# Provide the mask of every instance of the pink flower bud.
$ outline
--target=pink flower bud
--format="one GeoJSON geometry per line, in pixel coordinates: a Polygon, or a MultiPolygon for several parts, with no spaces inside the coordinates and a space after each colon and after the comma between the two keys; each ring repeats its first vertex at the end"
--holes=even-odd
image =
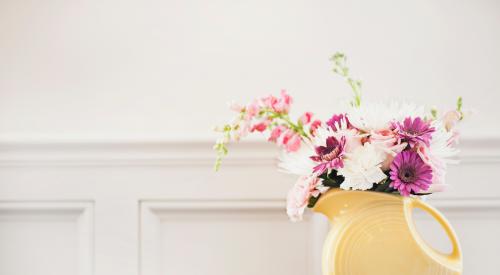
{"type": "Polygon", "coordinates": [[[300,122],[304,125],[306,125],[311,122],[313,115],[313,113],[309,112],[307,112],[303,114],[299,119],[300,122]]]}
{"type": "Polygon", "coordinates": [[[266,107],[271,109],[275,112],[280,113],[288,113],[292,102],[292,98],[289,96],[285,90],[281,90],[281,95],[279,99],[276,97],[271,95],[262,99],[262,104],[266,107]]]}
{"type": "Polygon", "coordinates": [[[252,118],[257,115],[260,111],[261,107],[259,106],[259,102],[256,100],[255,100],[247,106],[246,111],[246,119],[250,120],[252,118]]]}
{"type": "Polygon", "coordinates": [[[229,108],[233,111],[238,112],[238,113],[243,111],[244,109],[244,107],[239,104],[234,102],[230,102],[229,104],[229,108]]]}
{"type": "Polygon", "coordinates": [[[289,152],[294,152],[299,150],[301,145],[301,139],[299,135],[297,134],[295,134],[289,139],[285,146],[286,150],[289,152]]]}
{"type": "Polygon", "coordinates": [[[275,105],[278,103],[278,99],[272,95],[270,95],[262,99],[262,102],[265,107],[269,108],[274,110],[275,105]]]}
{"type": "Polygon", "coordinates": [[[310,127],[310,131],[311,135],[315,135],[317,130],[321,125],[322,124],[320,120],[315,120],[311,123],[310,127]]]}
{"type": "Polygon", "coordinates": [[[274,111],[278,112],[279,113],[287,113],[289,112],[292,101],[292,97],[287,94],[286,90],[282,90],[281,92],[281,96],[280,98],[273,106],[274,111]]]}
{"type": "Polygon", "coordinates": [[[240,120],[238,129],[234,132],[234,136],[233,137],[235,141],[239,141],[242,138],[246,137],[248,134],[250,130],[250,123],[247,121],[241,121],[240,120]]]}
{"type": "Polygon", "coordinates": [[[269,123],[268,121],[265,121],[258,123],[252,126],[251,130],[249,131],[253,132],[256,131],[260,132],[264,132],[267,128],[269,123]]]}
{"type": "Polygon", "coordinates": [[[292,130],[289,129],[283,134],[281,139],[279,141],[278,139],[278,144],[283,145],[287,152],[293,152],[299,150],[300,148],[301,143],[301,139],[299,135],[292,130]]]}
{"type": "Polygon", "coordinates": [[[442,119],[442,120],[447,131],[448,131],[452,130],[460,119],[461,118],[461,114],[457,111],[456,110],[452,110],[445,113],[445,114],[442,119]]]}
{"type": "Polygon", "coordinates": [[[279,125],[272,130],[269,138],[268,141],[273,142],[277,142],[278,139],[288,128],[282,125],[279,125]]]}

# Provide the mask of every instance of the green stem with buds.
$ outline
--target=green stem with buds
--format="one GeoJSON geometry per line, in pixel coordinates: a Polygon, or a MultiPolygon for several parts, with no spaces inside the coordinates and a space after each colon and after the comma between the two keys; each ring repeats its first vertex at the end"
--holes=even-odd
{"type": "Polygon", "coordinates": [[[362,98],[361,88],[362,84],[361,81],[353,79],[349,73],[349,69],[347,66],[347,57],[342,53],[338,52],[333,55],[330,59],[334,64],[333,72],[343,77],[351,88],[354,95],[354,99],[350,103],[355,107],[359,107],[361,104],[361,96],[362,98]]]}
{"type": "Polygon", "coordinates": [[[461,96],[459,98],[458,96],[457,103],[457,107],[456,109],[458,113],[459,111],[460,116],[460,120],[463,120],[464,116],[462,109],[463,105],[463,100],[461,96]]]}

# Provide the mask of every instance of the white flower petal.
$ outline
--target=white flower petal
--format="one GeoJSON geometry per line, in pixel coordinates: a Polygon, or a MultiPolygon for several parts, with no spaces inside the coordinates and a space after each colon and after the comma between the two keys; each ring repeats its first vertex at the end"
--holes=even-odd
{"type": "Polygon", "coordinates": [[[312,174],[314,168],[317,164],[309,158],[315,154],[310,145],[304,143],[298,151],[294,152],[290,152],[282,151],[279,157],[279,164],[278,162],[279,171],[292,174],[303,176],[307,176],[312,174]]]}
{"type": "Polygon", "coordinates": [[[423,117],[425,116],[425,111],[423,107],[419,107],[413,104],[403,103],[399,103],[394,101],[389,103],[375,102],[364,102],[360,107],[350,107],[347,112],[350,123],[357,128],[367,132],[383,130],[389,128],[391,121],[400,121],[409,116],[414,117],[418,116],[423,117]]]}
{"type": "Polygon", "coordinates": [[[438,121],[433,121],[432,126],[436,129],[434,133],[432,133],[432,138],[430,141],[430,146],[419,152],[423,160],[429,165],[430,165],[433,171],[433,182],[428,191],[431,192],[437,192],[442,191],[446,188],[445,181],[445,175],[447,167],[447,164],[459,162],[456,158],[459,151],[448,143],[453,134],[454,133],[446,131],[445,127],[442,121],[436,120],[438,121]]]}
{"type": "Polygon", "coordinates": [[[344,162],[344,167],[339,169],[338,170],[338,174],[344,176],[345,180],[340,186],[342,189],[365,190],[370,189],[374,184],[379,182],[386,178],[386,176],[380,168],[384,158],[384,154],[371,144],[365,143],[364,145],[359,147],[347,156],[344,162]]]}

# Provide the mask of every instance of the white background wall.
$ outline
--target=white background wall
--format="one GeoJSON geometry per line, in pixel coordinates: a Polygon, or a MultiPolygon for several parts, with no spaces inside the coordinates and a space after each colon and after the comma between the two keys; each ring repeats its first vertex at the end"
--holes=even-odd
{"type": "Polygon", "coordinates": [[[410,100],[421,104],[452,108],[458,95],[464,96],[465,107],[476,109],[476,114],[463,124],[462,164],[450,168],[448,180],[453,186],[450,192],[437,196],[433,204],[443,210],[457,229],[464,249],[467,274],[496,274],[495,257],[499,244],[495,228],[500,227],[500,192],[494,172],[500,168],[499,86],[500,42],[500,3],[494,0],[354,1],[193,1],[124,1],[0,0],[0,244],[0,274],[156,275],[163,274],[198,275],[200,269],[217,274],[235,274],[239,267],[249,265],[241,274],[319,274],[318,253],[324,227],[312,217],[307,223],[290,225],[284,216],[283,199],[294,178],[275,172],[272,146],[250,143],[237,149],[220,174],[212,174],[211,127],[228,119],[227,101],[234,100],[242,102],[286,88],[296,98],[295,111],[311,110],[325,117],[334,112],[339,101],[350,97],[348,86],[330,72],[329,56],[339,49],[347,53],[354,75],[363,80],[366,98],[410,100]],[[240,243],[234,231],[250,237],[240,243]],[[187,231],[198,238],[183,237],[187,231]],[[201,259],[192,265],[192,256],[201,259]]]}
{"type": "Polygon", "coordinates": [[[458,95],[463,95],[466,106],[479,110],[464,134],[468,136],[500,136],[500,128],[495,124],[500,110],[495,107],[500,98],[498,74],[500,61],[500,3],[494,0],[354,1],[193,1],[126,1],[107,0],[67,1],[1,0],[0,8],[0,137],[4,139],[58,139],[117,138],[205,139],[213,137],[210,130],[213,125],[224,121],[228,114],[225,103],[230,100],[245,102],[252,98],[287,88],[296,99],[296,111],[313,110],[326,116],[334,110],[336,100],[349,96],[347,86],[330,72],[329,56],[339,49],[349,55],[354,74],[364,81],[366,97],[406,99],[423,104],[452,107],[458,95]]]}

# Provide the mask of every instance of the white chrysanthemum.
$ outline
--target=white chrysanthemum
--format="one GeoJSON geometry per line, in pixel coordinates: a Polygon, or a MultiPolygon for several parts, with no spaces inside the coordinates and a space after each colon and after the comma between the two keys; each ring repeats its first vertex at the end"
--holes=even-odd
{"type": "Polygon", "coordinates": [[[355,127],[366,132],[377,131],[388,129],[391,121],[400,121],[409,116],[414,117],[419,116],[423,118],[425,115],[425,110],[423,107],[419,107],[413,104],[405,103],[399,103],[394,101],[389,103],[373,102],[364,102],[361,106],[357,107],[350,106],[347,111],[349,122],[355,127]]]}
{"type": "Polygon", "coordinates": [[[387,177],[383,172],[381,168],[381,164],[384,160],[384,154],[374,146],[366,142],[364,145],[359,147],[352,152],[346,155],[343,168],[338,169],[338,174],[344,176],[345,179],[340,188],[347,190],[351,189],[356,190],[366,190],[371,188],[375,182],[377,183],[383,180],[387,177]]]}
{"type": "Polygon", "coordinates": [[[282,151],[279,157],[279,164],[278,162],[279,171],[292,174],[303,176],[308,176],[312,174],[314,168],[317,164],[309,158],[315,154],[313,149],[311,145],[304,143],[299,150],[294,152],[290,152],[282,151]]]}
{"type": "Polygon", "coordinates": [[[452,137],[453,133],[446,131],[445,127],[442,121],[437,120],[432,122],[432,126],[435,130],[430,141],[429,147],[421,147],[418,152],[422,159],[429,165],[430,165],[433,171],[433,182],[428,191],[431,192],[436,192],[441,191],[446,187],[445,178],[446,166],[450,163],[457,163],[458,161],[456,158],[459,152],[456,148],[450,146],[449,142],[452,137]]]}
{"type": "Polygon", "coordinates": [[[330,127],[321,126],[316,129],[315,135],[312,139],[312,145],[316,147],[319,146],[325,146],[326,144],[326,139],[333,134],[332,133],[329,128],[330,127]]]}
{"type": "Polygon", "coordinates": [[[439,121],[434,121],[431,125],[435,128],[435,132],[432,134],[432,138],[430,142],[430,150],[434,156],[440,158],[443,162],[448,163],[457,163],[457,160],[453,158],[455,158],[459,152],[459,150],[449,145],[449,142],[453,135],[453,132],[446,130],[442,122],[438,120],[439,121]]]}

